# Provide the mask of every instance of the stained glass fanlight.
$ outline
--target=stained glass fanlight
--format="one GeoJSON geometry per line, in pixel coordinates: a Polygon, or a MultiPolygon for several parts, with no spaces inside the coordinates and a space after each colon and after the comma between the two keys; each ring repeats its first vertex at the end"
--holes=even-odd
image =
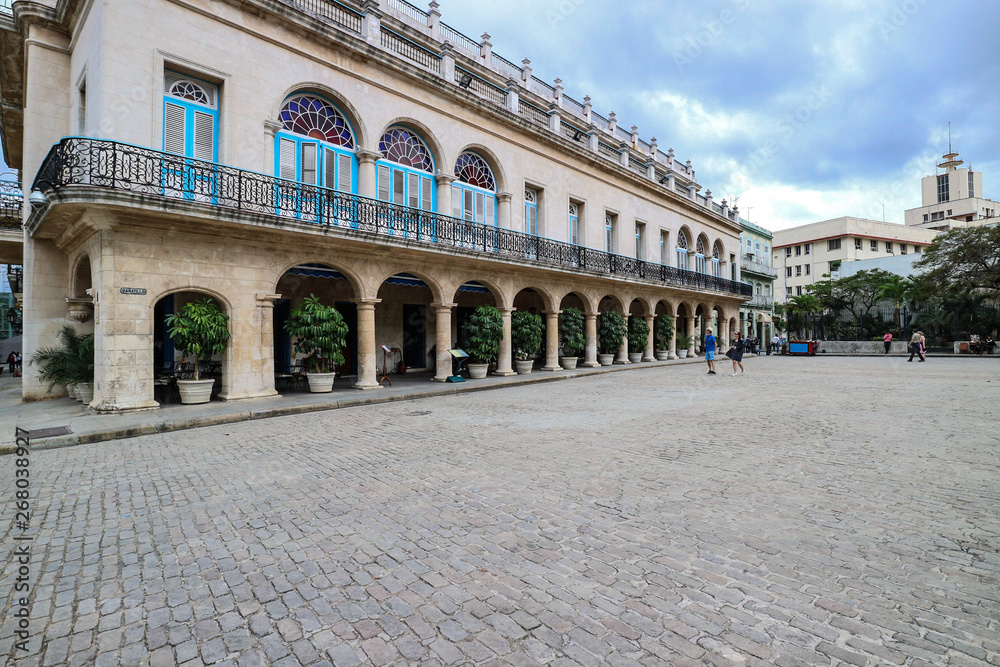
{"type": "Polygon", "coordinates": [[[455,175],[461,182],[495,192],[496,188],[494,176],[488,164],[478,154],[466,152],[460,155],[456,162],[455,175]]]}
{"type": "Polygon", "coordinates": [[[212,103],[210,98],[204,87],[187,80],[179,80],[170,87],[169,94],[173,96],[206,105],[211,105],[212,103]]]}
{"type": "Polygon", "coordinates": [[[720,247],[718,243],[713,246],[713,258],[719,260],[717,259],[721,259],[721,256],[720,247]]]}
{"type": "Polygon", "coordinates": [[[344,116],[326,100],[310,95],[300,95],[287,100],[279,115],[284,130],[347,148],[354,148],[354,136],[344,116]]]}
{"type": "Polygon", "coordinates": [[[424,142],[412,132],[404,128],[397,127],[391,129],[384,134],[379,143],[379,149],[383,157],[387,160],[422,171],[433,172],[433,164],[428,150],[424,142]]]}
{"type": "Polygon", "coordinates": [[[676,247],[679,249],[687,250],[688,246],[688,241],[686,235],[684,231],[679,231],[678,235],[676,247]]]}
{"type": "Polygon", "coordinates": [[[696,244],[696,248],[695,250],[696,254],[703,255],[705,254],[705,246],[702,238],[698,237],[696,244]]]}

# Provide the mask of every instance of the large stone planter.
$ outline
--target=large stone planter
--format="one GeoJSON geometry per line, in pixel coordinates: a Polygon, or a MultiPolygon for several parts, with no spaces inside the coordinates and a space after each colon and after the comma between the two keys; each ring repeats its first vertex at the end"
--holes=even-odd
{"type": "Polygon", "coordinates": [[[629,363],[636,364],[641,363],[642,359],[643,353],[639,352],[640,353],[628,353],[629,363]]]}
{"type": "Polygon", "coordinates": [[[528,360],[514,360],[515,368],[518,375],[531,373],[533,368],[534,362],[533,358],[528,360]]]}
{"type": "Polygon", "coordinates": [[[686,358],[688,354],[688,350],[687,349],[683,349],[677,351],[678,358],[682,359],[686,358]]]}
{"type": "Polygon", "coordinates": [[[598,361],[601,366],[612,366],[614,359],[615,354],[598,354],[598,361]]]}
{"type": "Polygon", "coordinates": [[[332,391],[334,381],[336,373],[332,372],[329,373],[306,373],[307,380],[309,387],[311,393],[328,393],[332,391]]]}
{"type": "Polygon", "coordinates": [[[489,366],[490,365],[485,363],[479,364],[469,363],[468,367],[471,379],[482,379],[486,378],[489,366]]]}
{"type": "Polygon", "coordinates": [[[564,356],[559,358],[560,364],[563,369],[570,370],[578,368],[577,367],[579,357],[564,356]]]}
{"type": "Polygon", "coordinates": [[[74,400],[78,400],[77,397],[76,387],[75,384],[67,384],[66,387],[68,393],[68,397],[74,400]]]}
{"type": "Polygon", "coordinates": [[[664,361],[669,360],[669,351],[661,350],[655,352],[655,357],[657,361],[664,361]]]}
{"type": "Polygon", "coordinates": [[[181,399],[181,404],[200,404],[209,402],[214,385],[215,379],[207,379],[205,380],[178,380],[177,384],[181,399]]]}
{"type": "Polygon", "coordinates": [[[81,383],[76,385],[77,400],[81,401],[84,405],[88,405],[93,400],[94,388],[93,383],[81,383]]]}

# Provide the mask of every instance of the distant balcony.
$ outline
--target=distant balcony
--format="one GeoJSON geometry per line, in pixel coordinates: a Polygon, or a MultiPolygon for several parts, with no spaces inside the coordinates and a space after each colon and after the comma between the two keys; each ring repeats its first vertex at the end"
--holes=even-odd
{"type": "Polygon", "coordinates": [[[17,295],[23,293],[23,269],[21,266],[13,265],[7,265],[6,270],[8,282],[12,293],[17,295]]]}
{"type": "MultiPolygon", "coordinates": [[[[546,265],[647,280],[692,290],[709,290],[747,297],[752,295],[751,285],[501,228],[248,171],[111,141],[86,138],[66,138],[51,148],[36,177],[31,191],[55,192],[72,187],[108,189],[139,196],[186,201],[196,205],[248,213],[272,219],[276,226],[291,221],[370,234],[372,243],[381,243],[393,238],[434,248],[442,246],[479,254],[485,259],[501,258],[531,265],[546,265]]],[[[38,207],[31,217],[43,216],[47,207],[38,207]]]]}
{"type": "Polygon", "coordinates": [[[744,302],[744,307],[760,308],[769,309],[773,307],[774,303],[773,297],[759,295],[755,295],[748,301],[744,302]]]}
{"type": "Polygon", "coordinates": [[[22,223],[21,214],[23,202],[23,195],[20,183],[13,181],[0,180],[0,229],[21,229],[22,223]]]}
{"type": "Polygon", "coordinates": [[[741,271],[752,273],[773,278],[777,278],[777,270],[773,267],[761,263],[753,260],[745,256],[741,257],[741,271]]]}

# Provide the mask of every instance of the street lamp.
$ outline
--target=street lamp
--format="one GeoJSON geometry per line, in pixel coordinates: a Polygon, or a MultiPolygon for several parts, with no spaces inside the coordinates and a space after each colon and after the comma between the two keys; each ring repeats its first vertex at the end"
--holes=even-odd
{"type": "Polygon", "coordinates": [[[18,325],[19,321],[19,310],[14,306],[12,306],[7,309],[7,319],[13,333],[17,334],[21,333],[21,329],[18,325]]]}

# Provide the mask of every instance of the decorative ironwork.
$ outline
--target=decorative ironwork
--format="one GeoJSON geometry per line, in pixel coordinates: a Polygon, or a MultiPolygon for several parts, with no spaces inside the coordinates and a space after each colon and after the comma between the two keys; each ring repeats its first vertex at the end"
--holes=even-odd
{"type": "Polygon", "coordinates": [[[344,116],[326,100],[310,95],[299,95],[288,100],[282,108],[279,117],[285,130],[348,148],[354,148],[354,136],[344,116]]]}
{"type": "Polygon", "coordinates": [[[337,25],[357,34],[361,34],[363,17],[360,13],[333,0],[285,0],[290,4],[304,10],[308,13],[321,17],[337,25]]]}
{"type": "Polygon", "coordinates": [[[480,96],[485,98],[500,106],[505,107],[507,99],[507,91],[502,89],[462,68],[456,66],[455,71],[455,82],[462,82],[464,75],[469,77],[469,82],[467,88],[480,96]]]}
{"type": "Polygon", "coordinates": [[[427,13],[404,0],[389,0],[387,4],[389,8],[413,20],[414,24],[419,26],[426,27],[428,17],[427,13]]]}
{"type": "MultiPolygon", "coordinates": [[[[449,246],[522,261],[529,255],[540,263],[659,282],[673,286],[751,296],[750,286],[723,278],[672,267],[448,216],[212,163],[110,141],[85,138],[65,138],[50,150],[35,179],[32,190],[57,191],[70,186],[113,189],[150,197],[186,200],[194,203],[354,231],[406,239],[438,246],[449,246]]],[[[44,208],[33,211],[33,216],[40,215],[44,208]]]]}
{"type": "Polygon", "coordinates": [[[519,109],[520,115],[544,127],[549,128],[549,114],[522,99],[519,99],[519,109]]]}
{"type": "Polygon", "coordinates": [[[441,65],[440,56],[404,38],[392,31],[382,27],[381,32],[381,45],[401,55],[408,59],[418,63],[436,73],[440,73],[441,65]]]}
{"type": "Polygon", "coordinates": [[[23,194],[19,183],[12,181],[0,181],[0,229],[21,229],[21,214],[23,203],[23,194]]]}

